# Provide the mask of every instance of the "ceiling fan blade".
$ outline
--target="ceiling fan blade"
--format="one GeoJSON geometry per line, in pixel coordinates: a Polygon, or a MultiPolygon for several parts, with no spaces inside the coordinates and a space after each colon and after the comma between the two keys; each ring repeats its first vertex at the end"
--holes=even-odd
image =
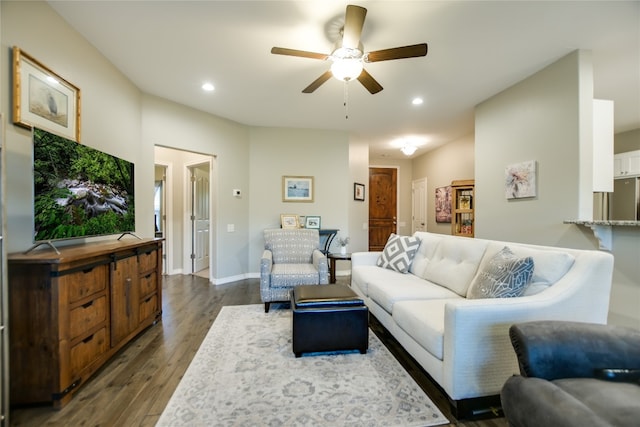
{"type": "Polygon", "coordinates": [[[348,5],[346,9],[345,21],[343,33],[343,40],[342,47],[356,49],[359,47],[361,34],[367,10],[362,7],[354,5],[348,5]]]}
{"type": "Polygon", "coordinates": [[[326,60],[329,55],[320,53],[298,50],[278,47],[274,47],[270,50],[272,54],[287,55],[292,56],[309,58],[314,59],[326,60]]]}
{"type": "Polygon", "coordinates": [[[428,48],[426,43],[407,46],[369,52],[366,56],[365,62],[375,62],[407,58],[425,56],[427,55],[428,48]]]}
{"type": "Polygon", "coordinates": [[[311,93],[313,92],[324,83],[332,77],[332,74],[330,70],[328,70],[308,86],[301,92],[306,93],[311,93]]]}
{"type": "Polygon", "coordinates": [[[383,90],[383,88],[367,71],[363,69],[361,73],[357,79],[371,94],[375,94],[383,90]]]}

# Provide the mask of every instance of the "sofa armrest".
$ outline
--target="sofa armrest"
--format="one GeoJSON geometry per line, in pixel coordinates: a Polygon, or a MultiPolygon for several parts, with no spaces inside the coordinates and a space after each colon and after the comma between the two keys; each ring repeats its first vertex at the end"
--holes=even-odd
{"type": "Polygon", "coordinates": [[[640,331],[616,326],[574,322],[545,321],[516,324],[510,327],[510,338],[518,360],[521,376],[536,377],[551,380],[562,378],[592,378],[596,376],[596,371],[604,368],[623,369],[640,369],[640,331]]]}
{"type": "Polygon", "coordinates": [[[382,252],[380,251],[371,251],[369,252],[356,252],[352,253],[351,258],[352,268],[361,265],[375,265],[382,252]]]}

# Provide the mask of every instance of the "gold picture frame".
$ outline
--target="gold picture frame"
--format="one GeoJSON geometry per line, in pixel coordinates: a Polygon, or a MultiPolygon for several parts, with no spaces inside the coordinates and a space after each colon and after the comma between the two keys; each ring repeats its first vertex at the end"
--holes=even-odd
{"type": "Polygon", "coordinates": [[[298,215],[294,214],[281,214],[281,228],[286,229],[293,229],[300,228],[300,224],[299,222],[298,215]]]}
{"type": "Polygon", "coordinates": [[[314,202],[314,178],[311,176],[282,176],[282,202],[314,202]]]}
{"type": "Polygon", "coordinates": [[[80,89],[55,73],[43,64],[14,45],[13,52],[13,123],[29,129],[35,126],[80,143],[80,89]]]}

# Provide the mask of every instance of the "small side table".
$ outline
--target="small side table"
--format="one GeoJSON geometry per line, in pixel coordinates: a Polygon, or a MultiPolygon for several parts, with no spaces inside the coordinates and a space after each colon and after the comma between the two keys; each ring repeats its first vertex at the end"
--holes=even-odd
{"type": "Polygon", "coordinates": [[[329,283],[332,284],[336,283],[336,260],[351,260],[351,253],[344,253],[346,254],[338,253],[329,253],[327,256],[329,260],[330,264],[329,269],[330,267],[330,274],[329,283]]]}

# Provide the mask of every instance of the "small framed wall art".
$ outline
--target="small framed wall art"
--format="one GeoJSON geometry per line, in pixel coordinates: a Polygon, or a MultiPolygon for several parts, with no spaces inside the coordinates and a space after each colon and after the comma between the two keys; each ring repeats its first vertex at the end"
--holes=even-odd
{"type": "Polygon", "coordinates": [[[354,183],[354,200],[359,201],[364,201],[365,199],[365,185],[363,184],[358,183],[354,183]]]}
{"type": "Polygon", "coordinates": [[[305,219],[305,228],[312,229],[320,229],[321,227],[321,217],[319,216],[306,216],[305,219]]]}
{"type": "Polygon", "coordinates": [[[286,229],[291,229],[300,228],[300,225],[298,219],[298,215],[294,214],[281,214],[281,228],[286,229]]]}
{"type": "Polygon", "coordinates": [[[506,199],[532,198],[537,196],[537,190],[536,186],[537,176],[537,165],[535,160],[531,160],[515,164],[508,165],[505,169],[505,195],[506,199]]]}
{"type": "Polygon", "coordinates": [[[282,176],[282,202],[313,202],[314,198],[314,178],[310,176],[282,176]]]}
{"type": "Polygon", "coordinates": [[[80,89],[56,74],[44,65],[15,46],[13,52],[13,123],[30,129],[34,126],[44,129],[80,143],[80,89]]]}

